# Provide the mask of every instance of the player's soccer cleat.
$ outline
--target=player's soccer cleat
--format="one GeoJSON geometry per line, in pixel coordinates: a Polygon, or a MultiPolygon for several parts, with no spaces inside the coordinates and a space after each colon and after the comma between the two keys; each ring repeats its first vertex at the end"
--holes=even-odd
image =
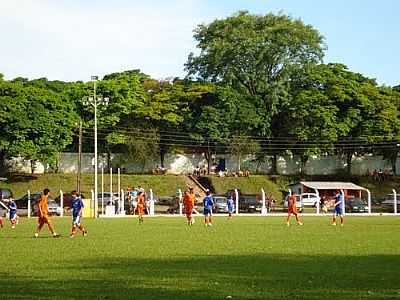
{"type": "Polygon", "coordinates": [[[332,226],[336,226],[336,223],[331,223],[332,226]]]}
{"type": "Polygon", "coordinates": [[[289,228],[290,224],[288,221],[286,224],[289,228]]]}
{"type": "Polygon", "coordinates": [[[75,238],[73,237],[75,236],[71,234],[69,237],[71,239],[75,238]]]}
{"type": "Polygon", "coordinates": [[[60,234],[54,233],[53,236],[53,238],[59,238],[60,236],[60,234]]]}
{"type": "Polygon", "coordinates": [[[345,226],[343,225],[345,224],[341,224],[341,227],[345,226]]]}
{"type": "Polygon", "coordinates": [[[301,222],[296,223],[301,226],[303,226],[303,223],[301,222]]]}
{"type": "Polygon", "coordinates": [[[38,232],[37,234],[36,232],[33,237],[36,238],[40,237],[39,236],[38,232]]]}
{"type": "Polygon", "coordinates": [[[85,230],[83,233],[83,235],[85,238],[88,234],[89,233],[85,230]]]}
{"type": "Polygon", "coordinates": [[[14,229],[15,229],[15,225],[12,225],[11,228],[14,229]]]}

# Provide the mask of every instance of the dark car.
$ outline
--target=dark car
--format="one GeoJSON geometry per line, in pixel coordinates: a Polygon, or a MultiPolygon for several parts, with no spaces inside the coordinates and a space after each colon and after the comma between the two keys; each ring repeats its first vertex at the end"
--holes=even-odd
{"type": "Polygon", "coordinates": [[[368,211],[368,206],[363,200],[358,198],[353,198],[355,199],[350,199],[346,201],[345,210],[349,213],[367,213],[368,211]]]}
{"type": "Polygon", "coordinates": [[[261,212],[262,206],[262,201],[259,200],[257,196],[247,196],[247,195],[243,197],[243,200],[240,200],[239,203],[239,210],[243,212],[253,213],[257,212],[261,212]]]}
{"type": "MultiPolygon", "coordinates": [[[[28,209],[28,193],[21,198],[14,201],[17,205],[19,215],[27,215],[28,209]]],[[[53,198],[49,197],[48,200],[48,204],[49,214],[52,215],[61,215],[62,208],[61,210],[61,208],[56,202],[53,198]]],[[[37,192],[39,193],[34,193],[30,195],[31,203],[31,215],[37,215],[38,213],[38,202],[41,195],[41,193],[37,192]]]]}
{"type": "MultiPolygon", "coordinates": [[[[72,204],[72,194],[70,193],[63,193],[63,207],[66,208],[71,208],[72,204]]],[[[60,196],[59,194],[54,200],[55,200],[57,204],[61,205],[60,196]]],[[[85,196],[86,195],[80,194],[80,196],[82,199],[86,199],[85,196]]]]}

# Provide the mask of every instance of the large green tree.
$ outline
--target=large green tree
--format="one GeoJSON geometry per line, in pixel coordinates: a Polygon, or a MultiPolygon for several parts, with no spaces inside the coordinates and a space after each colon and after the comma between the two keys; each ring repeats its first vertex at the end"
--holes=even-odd
{"type": "Polygon", "coordinates": [[[197,47],[201,50],[198,55],[191,53],[185,67],[190,75],[197,76],[201,79],[224,83],[246,95],[251,96],[253,102],[258,109],[257,113],[263,120],[257,130],[260,135],[271,135],[271,118],[277,113],[277,107],[279,103],[287,100],[287,84],[292,73],[296,70],[310,64],[320,62],[323,56],[323,38],[317,30],[299,20],[295,20],[288,16],[268,14],[263,16],[250,14],[246,12],[240,12],[223,20],[216,20],[206,25],[200,25],[196,28],[194,36],[198,43],[197,47]]]}
{"type": "Polygon", "coordinates": [[[74,126],[75,115],[73,105],[59,94],[44,88],[29,84],[25,81],[20,81],[0,81],[0,159],[3,165],[5,157],[18,156],[34,161],[39,160],[46,163],[55,164],[57,154],[65,148],[72,140],[72,129],[74,126]]]}

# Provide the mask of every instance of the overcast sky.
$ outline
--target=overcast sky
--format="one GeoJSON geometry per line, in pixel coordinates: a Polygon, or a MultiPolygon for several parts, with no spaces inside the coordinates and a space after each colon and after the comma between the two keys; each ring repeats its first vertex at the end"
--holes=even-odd
{"type": "Polygon", "coordinates": [[[351,70],[377,79],[380,84],[395,85],[400,84],[400,19],[398,15],[400,8],[400,1],[396,0],[238,0],[146,0],[0,0],[0,71],[8,80],[19,76],[31,79],[42,77],[69,81],[76,80],[89,81],[92,74],[102,76],[108,73],[138,68],[157,79],[173,76],[185,76],[183,66],[189,53],[195,50],[195,42],[192,37],[195,26],[201,23],[207,23],[216,18],[223,18],[241,10],[247,10],[253,13],[262,14],[281,11],[314,26],[325,36],[328,49],[324,62],[340,62],[349,66],[351,70]]]}

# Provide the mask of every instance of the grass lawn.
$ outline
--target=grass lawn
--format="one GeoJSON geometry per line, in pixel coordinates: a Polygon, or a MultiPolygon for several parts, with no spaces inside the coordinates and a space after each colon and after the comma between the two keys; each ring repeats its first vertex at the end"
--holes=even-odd
{"type": "Polygon", "coordinates": [[[272,194],[275,199],[282,200],[282,193],[279,189],[278,185],[269,180],[267,176],[257,175],[252,175],[249,177],[226,177],[208,176],[206,177],[211,187],[211,190],[215,191],[216,194],[225,194],[228,190],[237,188],[241,190],[244,194],[260,194],[262,187],[267,194],[272,194]]]}
{"type": "Polygon", "coordinates": [[[214,227],[204,228],[199,217],[192,228],[185,226],[185,219],[181,217],[161,218],[146,218],[144,225],[137,225],[137,218],[84,220],[89,232],[89,237],[76,236],[74,240],[67,237],[71,223],[68,218],[53,218],[57,231],[64,235],[58,239],[50,238],[46,229],[38,239],[31,238],[36,223],[35,219],[22,219],[14,231],[8,225],[0,231],[0,245],[3,259],[0,271],[0,299],[7,299],[98,299],[259,299],[400,299],[400,217],[348,217],[345,227],[330,227],[328,217],[304,217],[304,226],[286,227],[282,217],[240,217],[229,221],[224,217],[215,218],[214,227]]]}

